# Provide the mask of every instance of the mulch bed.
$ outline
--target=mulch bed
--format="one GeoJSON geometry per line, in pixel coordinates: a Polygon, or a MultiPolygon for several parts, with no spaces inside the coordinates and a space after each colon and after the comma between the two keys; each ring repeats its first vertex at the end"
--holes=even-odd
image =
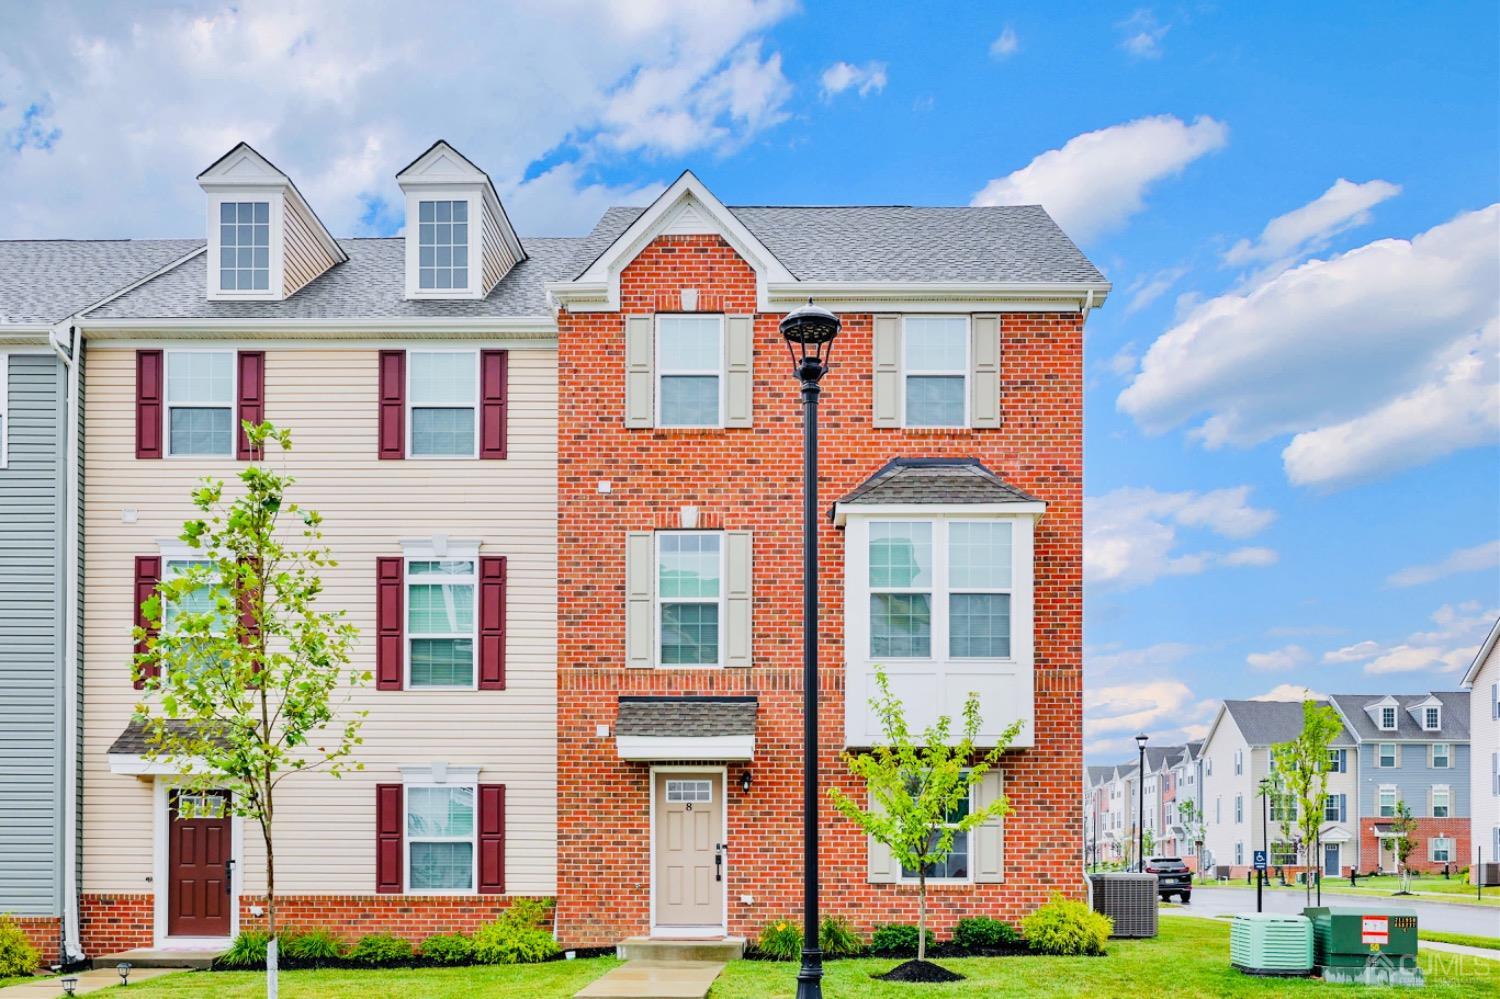
{"type": "Polygon", "coordinates": [[[882,974],[870,977],[885,981],[921,983],[943,983],[964,980],[964,976],[928,961],[909,960],[882,974]]]}

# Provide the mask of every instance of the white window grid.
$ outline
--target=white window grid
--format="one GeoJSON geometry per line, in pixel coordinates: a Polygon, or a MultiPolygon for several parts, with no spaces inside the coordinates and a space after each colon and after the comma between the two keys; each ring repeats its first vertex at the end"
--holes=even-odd
{"type": "Polygon", "coordinates": [[[271,202],[255,200],[224,200],[218,204],[218,259],[210,261],[209,266],[216,268],[220,291],[267,294],[271,289],[271,202]],[[233,274],[234,287],[225,286],[225,274],[233,274]]]}
{"type": "Polygon", "coordinates": [[[1423,726],[1426,731],[1436,731],[1440,729],[1441,714],[1439,708],[1434,706],[1424,707],[1423,716],[1423,726]]]}
{"type": "Polygon", "coordinates": [[[1397,726],[1397,715],[1396,708],[1391,706],[1381,707],[1381,717],[1380,728],[1384,731],[1388,731],[1395,730],[1397,726]]]}
{"type": "Polygon", "coordinates": [[[162,397],[165,410],[164,431],[166,456],[170,458],[232,457],[236,452],[239,429],[236,415],[239,392],[239,368],[235,351],[190,350],[170,350],[163,353],[163,374],[162,397]],[[174,453],[171,448],[173,411],[177,409],[223,409],[229,413],[230,434],[227,449],[222,452],[206,454],[201,452],[182,454],[174,453]],[[228,358],[230,374],[228,399],[197,398],[172,400],[172,358],[183,356],[222,356],[228,358]]]}
{"type": "Polygon", "coordinates": [[[722,315],[688,313],[684,314],[657,314],[653,341],[655,380],[653,394],[655,410],[653,423],[659,427],[706,428],[721,428],[724,424],[727,358],[726,325],[722,315]],[[662,387],[663,379],[675,376],[715,377],[717,389],[717,411],[711,423],[669,424],[663,418],[662,400],[663,396],[662,387]],[[663,351],[662,326],[682,321],[700,322],[710,318],[717,323],[718,363],[712,367],[687,367],[669,351],[663,351]]]}
{"type": "Polygon", "coordinates": [[[405,389],[405,439],[408,458],[420,460],[464,460],[477,458],[479,453],[480,419],[479,406],[482,373],[478,350],[415,350],[407,352],[405,371],[406,382],[405,389]],[[413,452],[413,434],[414,424],[413,413],[415,409],[473,410],[474,442],[470,454],[418,454],[413,452]],[[467,400],[458,399],[446,401],[416,401],[412,391],[416,357],[435,355],[469,355],[473,360],[472,392],[467,400]]]}
{"type": "Polygon", "coordinates": [[[480,261],[475,260],[471,252],[474,219],[470,217],[468,198],[448,199],[423,199],[418,202],[418,288],[424,292],[469,291],[473,283],[473,273],[480,261]],[[461,271],[464,277],[462,284],[455,280],[461,271]],[[447,239],[439,238],[445,225],[447,239]],[[462,236],[457,232],[456,226],[463,226],[462,236]],[[464,218],[455,222],[455,216],[461,214],[464,218]],[[446,284],[442,283],[442,276],[448,279],[446,284]],[[440,262],[445,255],[448,262],[440,262]]]}
{"type": "Polygon", "coordinates": [[[903,426],[917,428],[940,426],[968,427],[971,421],[969,371],[971,363],[970,353],[972,348],[969,316],[921,315],[903,316],[902,325],[901,360],[901,406],[903,426]],[[961,422],[956,424],[913,424],[907,417],[908,388],[911,377],[959,377],[962,382],[963,416],[961,422]],[[957,325],[963,323],[963,339],[964,362],[960,368],[924,368],[914,367],[909,364],[912,339],[910,327],[911,320],[940,320],[957,325]]]}
{"type": "Polygon", "coordinates": [[[667,780],[666,799],[669,803],[711,803],[713,799],[712,794],[712,780],[667,780]]]}
{"type": "Polygon", "coordinates": [[[477,558],[466,557],[406,556],[404,566],[403,610],[409,620],[402,625],[405,636],[405,674],[403,686],[407,690],[432,691],[455,690],[477,690],[479,645],[478,637],[479,597],[477,558]],[[418,632],[409,625],[412,586],[440,586],[446,589],[466,584],[471,586],[471,629],[461,632],[418,632]],[[413,686],[411,672],[413,641],[420,639],[471,639],[471,680],[470,684],[413,686]],[[451,564],[466,563],[470,568],[468,574],[451,574],[413,575],[412,564],[434,562],[451,564]]]}
{"type": "Polygon", "coordinates": [[[727,547],[723,531],[656,531],[653,541],[652,588],[654,606],[655,658],[657,668],[675,669],[722,668],[725,660],[727,569],[727,547]],[[661,541],[665,537],[683,535],[703,536],[710,535],[718,538],[718,595],[713,597],[689,597],[677,596],[666,598],[661,597],[660,579],[662,559],[661,541]],[[715,605],[718,609],[718,637],[715,661],[711,663],[693,664],[664,663],[662,655],[663,628],[662,613],[664,605],[692,604],[715,605]]]}
{"type": "Polygon", "coordinates": [[[477,890],[479,855],[477,838],[480,821],[479,811],[480,803],[477,783],[438,783],[434,781],[408,781],[403,784],[402,836],[403,840],[403,884],[407,894],[422,895],[472,895],[477,890]],[[416,835],[409,832],[410,811],[409,793],[412,788],[438,788],[448,790],[470,790],[473,809],[470,834],[466,836],[448,836],[416,835]],[[467,843],[471,845],[470,855],[471,865],[469,887],[460,889],[412,888],[411,861],[412,846],[418,843],[467,843]]]}

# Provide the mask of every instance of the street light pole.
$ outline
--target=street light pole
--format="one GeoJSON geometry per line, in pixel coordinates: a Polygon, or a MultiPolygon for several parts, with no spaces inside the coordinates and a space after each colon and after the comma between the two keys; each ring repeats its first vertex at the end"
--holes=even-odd
{"type": "Polygon", "coordinates": [[[804,419],[804,499],[803,512],[804,546],[803,573],[804,746],[804,936],[801,965],[797,977],[797,999],[821,999],[822,957],[819,941],[818,712],[819,695],[818,658],[818,564],[817,435],[820,380],[827,373],[832,341],[838,334],[841,322],[830,312],[815,306],[810,302],[784,317],[779,330],[787,343],[799,379],[804,419]]]}
{"type": "MultiPolygon", "coordinates": [[[[1263,809],[1263,847],[1269,864],[1268,813],[1269,782],[1267,778],[1262,778],[1260,785],[1263,809]]],[[[1267,872],[1257,867],[1256,875],[1257,893],[1257,913],[1263,912],[1263,888],[1267,872]]]]}
{"type": "Polygon", "coordinates": [[[1138,774],[1138,814],[1137,837],[1137,863],[1138,871],[1143,872],[1145,868],[1144,857],[1144,794],[1145,772],[1144,765],[1145,761],[1144,750],[1149,737],[1143,733],[1136,737],[1139,751],[1138,774]]]}

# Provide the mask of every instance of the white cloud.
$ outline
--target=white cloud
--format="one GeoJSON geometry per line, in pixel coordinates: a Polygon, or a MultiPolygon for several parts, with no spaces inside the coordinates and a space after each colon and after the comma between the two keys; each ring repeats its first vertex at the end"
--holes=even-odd
{"type": "Polygon", "coordinates": [[[1500,565],[1500,539],[1456,550],[1437,563],[1407,567],[1387,577],[1388,585],[1398,587],[1407,587],[1425,584],[1456,574],[1478,571],[1493,570],[1500,565]]]}
{"type": "Polygon", "coordinates": [[[1366,674],[1377,675],[1422,671],[1455,672],[1470,664],[1484,637],[1500,612],[1500,608],[1487,608],[1475,600],[1463,603],[1442,605],[1429,617],[1435,626],[1431,630],[1414,632],[1398,643],[1384,644],[1370,639],[1325,653],[1321,660],[1326,664],[1365,663],[1363,670],[1366,674]]]}
{"type": "Polygon", "coordinates": [[[1188,124],[1173,115],[1143,118],[1075,136],[1062,146],[1036,156],[1029,164],[1005,176],[991,180],[972,198],[973,205],[1041,204],[1071,237],[1084,241],[1119,226],[1144,209],[1146,190],[1157,181],[1180,173],[1189,163],[1228,144],[1228,127],[1206,115],[1188,124]]]}
{"type": "Polygon", "coordinates": [[[1165,575],[1197,574],[1215,565],[1262,566],[1275,562],[1275,552],[1265,548],[1187,551],[1180,550],[1179,530],[1184,528],[1209,532],[1222,538],[1242,539],[1260,532],[1274,520],[1275,512],[1249,504],[1249,485],[1201,493],[1190,491],[1164,493],[1148,488],[1128,487],[1085,499],[1085,580],[1128,587],[1143,585],[1165,575]]]}
{"type": "Polygon", "coordinates": [[[1172,25],[1159,22],[1151,9],[1138,9],[1128,18],[1120,22],[1117,26],[1122,32],[1120,47],[1133,57],[1145,59],[1156,59],[1161,57],[1163,53],[1162,42],[1172,25]]]}
{"type": "Polygon", "coordinates": [[[1199,650],[1197,646],[1176,642],[1161,642],[1142,648],[1126,649],[1110,648],[1098,650],[1085,649],[1085,669],[1094,677],[1112,673],[1129,672],[1147,668],[1158,670],[1175,665],[1199,650]]]}
{"type": "Polygon", "coordinates": [[[1098,688],[1086,686],[1084,693],[1084,736],[1088,755],[1093,758],[1127,750],[1133,754],[1137,749],[1132,737],[1139,732],[1147,732],[1153,744],[1168,745],[1202,737],[1218,703],[1211,700],[1196,700],[1192,691],[1185,683],[1174,679],[1155,679],[1133,684],[1121,684],[1098,688]]]}
{"type": "Polygon", "coordinates": [[[1248,699],[1260,701],[1291,701],[1300,702],[1306,700],[1326,700],[1328,695],[1294,683],[1285,683],[1276,686],[1270,690],[1248,699]]]}
{"type": "Polygon", "coordinates": [[[1261,671],[1285,671],[1308,663],[1312,658],[1311,654],[1301,646],[1293,644],[1275,650],[1248,654],[1245,661],[1251,668],[1261,671]]]}
{"type": "Polygon", "coordinates": [[[989,52],[992,58],[1005,59],[1019,51],[1020,46],[1018,37],[1012,26],[1006,26],[1002,31],[992,42],[989,48],[989,52]]]}
{"type": "Polygon", "coordinates": [[[1256,241],[1240,240],[1224,254],[1225,262],[1235,266],[1281,260],[1324,247],[1333,236],[1370,220],[1372,207],[1402,192],[1400,186],[1380,179],[1358,184],[1341,178],[1314,201],[1269,221],[1256,241]]]}
{"type": "Polygon", "coordinates": [[[1364,640],[1323,654],[1322,662],[1326,664],[1339,664],[1365,661],[1379,655],[1382,650],[1380,644],[1371,640],[1364,640]]]}
{"type": "Polygon", "coordinates": [[[853,88],[861,98],[883,91],[888,81],[886,63],[873,60],[859,67],[844,61],[839,61],[829,66],[820,77],[825,100],[853,88]]]}
{"type": "Polygon", "coordinates": [[[1407,467],[1500,436],[1500,386],[1496,302],[1500,297],[1500,204],[1460,216],[1407,240],[1383,239],[1329,259],[1306,262],[1259,285],[1201,302],[1147,350],[1135,380],[1120,394],[1117,405],[1153,434],[1204,417],[1191,434],[1208,447],[1253,445],[1283,435],[1295,435],[1282,454],[1288,478],[1298,484],[1334,487],[1407,467]]]}
{"type": "MultiPolygon", "coordinates": [[[[401,17],[395,5],[271,2],[246,5],[101,6],[84,16],[64,5],[30,5],[9,10],[0,46],[0,135],[25,126],[23,149],[0,151],[0,236],[184,236],[202,232],[202,200],[193,176],[242,138],[290,173],[335,234],[359,232],[364,217],[386,218],[379,207],[400,204],[393,174],[441,134],[491,173],[500,191],[516,190],[541,164],[548,191],[571,178],[589,198],[599,195],[597,165],[628,154],[643,157],[732,150],[784,120],[791,89],[763,33],[793,10],[792,0],[731,0],[710,5],[594,0],[497,6],[475,2],[445,4],[443,19],[401,17]],[[502,58],[496,57],[495,38],[511,39],[502,58]],[[554,160],[573,165],[559,174],[554,160]]],[[[577,229],[580,213],[562,196],[535,197],[522,234],[577,229]]],[[[622,187],[628,192],[656,182],[651,173],[622,187]]]]}
{"type": "Polygon", "coordinates": [[[1140,277],[1125,290],[1131,296],[1125,310],[1127,315],[1137,312],[1153,303],[1188,273],[1190,268],[1184,264],[1173,268],[1168,268],[1140,277]]]}
{"type": "Polygon", "coordinates": [[[1139,356],[1135,348],[1135,342],[1126,342],[1106,363],[1106,367],[1116,376],[1124,378],[1133,374],[1139,362],[1139,356]]]}

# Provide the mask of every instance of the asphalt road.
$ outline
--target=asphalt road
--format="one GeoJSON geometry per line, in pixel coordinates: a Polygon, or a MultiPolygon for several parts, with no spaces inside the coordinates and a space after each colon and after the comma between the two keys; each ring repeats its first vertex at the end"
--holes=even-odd
{"type": "MultiPolygon", "coordinates": [[[[1357,906],[1367,902],[1372,905],[1409,907],[1417,912],[1420,929],[1500,937],[1500,909],[1432,901],[1428,899],[1398,898],[1341,895],[1324,892],[1324,905],[1344,905],[1357,906]]],[[[1189,911],[1194,915],[1209,916],[1255,911],[1255,892],[1253,888],[1214,888],[1197,886],[1193,888],[1191,904],[1180,910],[1172,908],[1161,910],[1168,913],[1189,911]]],[[[1277,889],[1264,891],[1264,912],[1299,914],[1306,903],[1304,892],[1277,889]]]]}

